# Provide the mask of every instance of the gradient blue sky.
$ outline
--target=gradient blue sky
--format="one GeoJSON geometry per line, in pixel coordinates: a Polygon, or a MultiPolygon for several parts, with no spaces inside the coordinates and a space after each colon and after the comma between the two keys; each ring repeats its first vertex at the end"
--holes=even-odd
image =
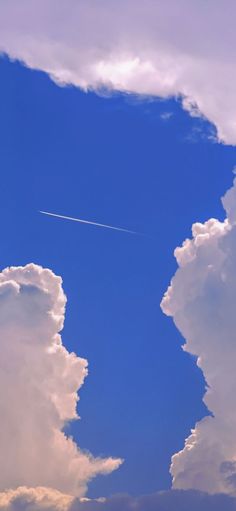
{"type": "Polygon", "coordinates": [[[143,100],[119,94],[108,97],[84,92],[72,87],[58,87],[43,73],[29,70],[2,57],[0,63],[1,116],[0,120],[1,212],[1,266],[22,265],[31,261],[50,268],[62,277],[68,302],[63,339],[67,347],[89,360],[90,373],[80,394],[79,413],[83,420],[67,427],[81,446],[99,454],[123,457],[126,461],[119,470],[106,478],[97,478],[90,486],[90,496],[127,492],[137,495],[170,487],[169,467],[171,455],[180,449],[191,428],[206,412],[201,400],[204,389],[204,381],[193,360],[181,350],[182,339],[172,323],[160,310],[159,304],[176,267],[173,251],[189,234],[193,221],[203,221],[211,217],[224,218],[219,198],[232,183],[232,170],[236,162],[235,148],[218,144],[211,139],[215,131],[210,124],[200,118],[192,118],[182,110],[179,101],[143,100]],[[146,233],[146,238],[69,222],[40,215],[38,209],[115,225],[146,233]],[[165,113],[172,113],[166,120],[165,113]]]}

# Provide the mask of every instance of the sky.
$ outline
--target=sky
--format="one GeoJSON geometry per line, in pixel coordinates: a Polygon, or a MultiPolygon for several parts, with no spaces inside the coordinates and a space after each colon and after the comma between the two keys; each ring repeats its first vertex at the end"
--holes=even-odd
{"type": "Polygon", "coordinates": [[[211,32],[204,18],[205,2],[180,3],[178,12],[174,2],[148,2],[137,7],[137,20],[129,32],[134,5],[131,0],[107,9],[105,0],[100,4],[70,1],[70,9],[60,0],[56,16],[53,3],[24,0],[20,7],[12,0],[0,3],[0,50],[0,91],[1,105],[0,128],[1,207],[0,337],[1,341],[0,376],[1,387],[0,410],[2,418],[0,449],[5,462],[0,479],[0,509],[7,511],[27,509],[58,511],[133,509],[165,511],[174,509],[231,510],[236,509],[236,472],[234,390],[235,332],[235,187],[233,171],[236,163],[235,142],[235,98],[230,79],[234,78],[231,18],[226,8],[222,16],[222,2],[209,2],[207,20],[213,19],[211,32]],[[142,235],[108,229],[43,215],[40,210],[122,228],[142,235]],[[229,29],[219,51],[218,29],[224,30],[229,22],[229,29]],[[196,26],[203,28],[200,42],[196,26]],[[215,82],[221,64],[225,67],[215,82]],[[180,16],[187,7],[186,21],[180,16]]]}

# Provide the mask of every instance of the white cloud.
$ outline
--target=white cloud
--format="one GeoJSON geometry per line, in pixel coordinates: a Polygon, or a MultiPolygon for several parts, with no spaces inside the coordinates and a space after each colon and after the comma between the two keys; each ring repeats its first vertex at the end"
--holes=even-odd
{"type": "Polygon", "coordinates": [[[13,490],[7,490],[0,493],[0,511],[7,511],[25,510],[34,511],[41,510],[48,511],[68,511],[74,500],[74,498],[59,491],[54,489],[41,487],[32,488],[20,487],[13,490]]]}
{"type": "Polygon", "coordinates": [[[66,422],[77,418],[76,407],[78,397],[77,392],[82,385],[87,372],[87,361],[66,350],[62,343],[59,333],[63,326],[65,305],[66,299],[61,286],[61,278],[55,276],[50,270],[30,264],[24,267],[5,269],[0,275],[0,347],[1,351],[0,364],[0,410],[1,424],[0,445],[1,461],[0,490],[7,488],[16,488],[21,485],[34,486],[49,486],[74,495],[83,495],[90,479],[99,474],[106,474],[119,467],[121,460],[109,458],[105,459],[94,458],[89,453],[81,451],[72,438],[67,438],[63,431],[66,422]]]}
{"type": "Polygon", "coordinates": [[[0,493],[0,511],[135,511],[190,511],[200,511],[236,511],[236,499],[221,494],[213,495],[209,495],[194,491],[167,491],[141,497],[131,497],[127,495],[121,496],[116,496],[106,499],[99,499],[95,500],[72,498],[69,496],[48,488],[26,488],[22,487],[17,489],[0,493]]]}
{"type": "Polygon", "coordinates": [[[170,120],[173,115],[173,112],[170,112],[166,111],[168,112],[163,112],[160,116],[160,118],[164,121],[166,121],[170,120]]]}
{"type": "Polygon", "coordinates": [[[203,400],[213,415],[205,418],[198,423],[187,440],[184,449],[173,456],[171,468],[173,479],[173,487],[186,489],[194,488],[211,492],[223,492],[236,495],[236,411],[236,380],[235,376],[236,354],[236,191],[236,178],[234,185],[226,194],[223,201],[227,216],[224,223],[212,218],[204,224],[196,223],[192,227],[193,239],[185,241],[182,247],[176,249],[175,254],[179,267],[162,302],[162,309],[168,315],[172,316],[177,327],[186,339],[185,350],[197,356],[197,363],[202,370],[208,386],[203,400]]]}
{"type": "Polygon", "coordinates": [[[0,0],[0,50],[15,58],[21,59],[30,67],[44,70],[61,83],[69,83],[85,88],[98,88],[102,85],[136,93],[156,95],[163,97],[180,94],[185,96],[184,107],[194,114],[199,111],[217,126],[219,138],[230,144],[236,144],[236,105],[235,84],[236,78],[235,55],[236,36],[235,29],[236,4],[234,0],[191,0],[164,0],[121,0],[117,1],[111,0],[29,0],[0,0]]]}

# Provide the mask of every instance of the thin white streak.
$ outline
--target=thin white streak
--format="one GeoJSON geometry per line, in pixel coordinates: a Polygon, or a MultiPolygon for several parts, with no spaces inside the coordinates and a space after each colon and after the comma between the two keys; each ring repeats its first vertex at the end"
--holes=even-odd
{"type": "Polygon", "coordinates": [[[140,233],[123,228],[117,227],[112,226],[95,222],[77,218],[61,215],[44,211],[38,211],[41,213],[46,215],[55,217],[67,220],[69,220],[85,224],[87,224],[100,227],[111,229],[113,230],[125,232],[137,235],[138,235],[142,234],[140,233]]]}

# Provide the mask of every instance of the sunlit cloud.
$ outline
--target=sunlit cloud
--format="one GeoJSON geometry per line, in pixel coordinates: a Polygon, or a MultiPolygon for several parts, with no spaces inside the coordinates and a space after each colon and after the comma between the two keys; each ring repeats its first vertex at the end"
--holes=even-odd
{"type": "Polygon", "coordinates": [[[82,451],[76,444],[71,437],[67,437],[63,430],[68,421],[77,419],[78,391],[82,385],[87,374],[87,361],[73,353],[69,353],[62,343],[60,332],[63,327],[66,299],[62,286],[62,280],[51,271],[32,264],[22,267],[13,267],[3,270],[0,274],[0,344],[1,348],[0,367],[0,407],[1,423],[0,450],[2,462],[0,481],[0,490],[7,488],[15,489],[19,486],[42,486],[55,488],[69,494],[80,496],[85,494],[88,482],[98,474],[107,474],[118,468],[121,463],[121,459],[105,458],[94,458],[90,453],[82,451]]]}
{"type": "Polygon", "coordinates": [[[168,315],[172,316],[176,325],[186,340],[184,350],[196,356],[198,366],[202,369],[207,385],[204,401],[211,414],[196,424],[195,428],[187,439],[183,450],[173,456],[171,468],[174,488],[188,489],[193,488],[210,492],[223,492],[236,495],[236,451],[235,444],[236,418],[235,407],[236,385],[235,373],[236,345],[235,341],[236,321],[235,307],[236,299],[236,179],[233,186],[223,198],[223,204],[226,211],[226,218],[224,223],[212,218],[203,224],[197,223],[192,226],[193,238],[185,241],[182,246],[174,250],[179,267],[162,301],[162,309],[168,315]]]}
{"type": "Polygon", "coordinates": [[[193,115],[197,113],[206,117],[216,126],[219,139],[229,144],[236,144],[236,109],[235,86],[236,75],[234,50],[236,42],[234,22],[236,11],[236,6],[234,0],[228,0],[227,6],[220,0],[204,2],[183,0],[176,2],[169,0],[163,1],[120,0],[116,2],[105,0],[96,3],[92,0],[69,0],[33,1],[3,0],[0,5],[0,51],[7,53],[12,58],[20,59],[29,67],[46,71],[59,85],[72,84],[87,90],[105,88],[116,89],[129,93],[159,96],[163,98],[181,96],[183,100],[183,107],[193,115]]]}

